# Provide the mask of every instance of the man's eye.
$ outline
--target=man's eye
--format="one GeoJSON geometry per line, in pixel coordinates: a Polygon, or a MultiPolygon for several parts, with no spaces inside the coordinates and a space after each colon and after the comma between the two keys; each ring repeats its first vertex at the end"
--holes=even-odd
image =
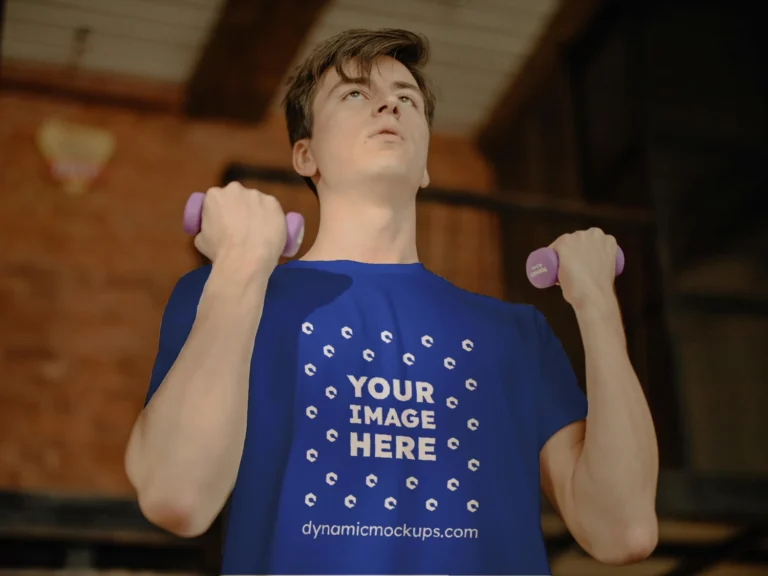
{"type": "Polygon", "coordinates": [[[407,95],[402,95],[401,97],[400,95],[400,100],[406,102],[404,101],[410,102],[415,108],[417,105],[415,99],[407,95]]]}
{"type": "Polygon", "coordinates": [[[356,98],[357,97],[362,95],[360,91],[355,90],[348,93],[345,97],[346,98],[347,98],[351,96],[356,98]]]}

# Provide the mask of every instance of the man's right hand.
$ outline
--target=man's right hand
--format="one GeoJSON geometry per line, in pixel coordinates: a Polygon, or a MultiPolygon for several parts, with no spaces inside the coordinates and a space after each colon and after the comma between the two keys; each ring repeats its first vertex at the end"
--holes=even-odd
{"type": "Polygon", "coordinates": [[[194,243],[197,249],[213,262],[225,255],[233,254],[246,259],[257,266],[275,267],[285,247],[287,231],[284,212],[278,200],[274,197],[263,193],[258,190],[246,188],[236,181],[223,188],[213,187],[206,192],[203,205],[201,230],[195,238],[194,243]]]}

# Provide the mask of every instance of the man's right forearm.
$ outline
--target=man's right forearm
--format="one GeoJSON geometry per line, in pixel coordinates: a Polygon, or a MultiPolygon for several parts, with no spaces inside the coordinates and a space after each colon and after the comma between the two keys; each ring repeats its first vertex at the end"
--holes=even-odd
{"type": "Polygon", "coordinates": [[[245,267],[242,260],[233,258],[216,261],[202,293],[193,327],[176,361],[135,424],[126,453],[126,471],[137,492],[141,509],[149,520],[179,535],[196,536],[208,528],[224,505],[233,487],[241,459],[245,436],[250,368],[254,343],[261,316],[267,284],[272,267],[245,267]]]}

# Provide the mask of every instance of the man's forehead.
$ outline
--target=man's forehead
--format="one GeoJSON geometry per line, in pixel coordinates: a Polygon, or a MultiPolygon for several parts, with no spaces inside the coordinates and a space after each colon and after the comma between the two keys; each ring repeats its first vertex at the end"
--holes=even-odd
{"type": "MultiPolygon", "coordinates": [[[[368,80],[375,83],[377,81],[394,82],[396,81],[416,84],[415,79],[405,65],[393,58],[384,56],[379,58],[373,62],[368,80]]],[[[341,78],[334,67],[331,67],[326,70],[321,79],[322,92],[331,91],[341,78]]],[[[349,78],[356,79],[361,79],[364,75],[364,71],[359,61],[355,59],[350,59],[343,64],[342,68],[344,72],[349,78]]]]}

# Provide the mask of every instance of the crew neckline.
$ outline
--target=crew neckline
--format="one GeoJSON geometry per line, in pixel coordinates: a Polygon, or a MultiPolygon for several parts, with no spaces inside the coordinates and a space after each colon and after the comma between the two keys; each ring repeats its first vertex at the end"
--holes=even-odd
{"type": "Polygon", "coordinates": [[[351,274],[417,274],[425,271],[424,265],[420,262],[410,263],[371,263],[349,260],[300,260],[290,260],[281,265],[282,268],[296,268],[313,269],[351,274]]]}

